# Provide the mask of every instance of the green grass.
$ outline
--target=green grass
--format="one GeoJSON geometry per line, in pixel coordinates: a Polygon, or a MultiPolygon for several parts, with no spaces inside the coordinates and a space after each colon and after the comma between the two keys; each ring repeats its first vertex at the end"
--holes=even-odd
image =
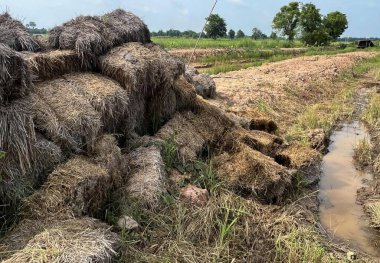
{"type": "MultiPolygon", "coordinates": [[[[249,38],[234,39],[234,40],[224,38],[220,39],[211,39],[201,38],[197,47],[202,49],[209,48],[273,48],[283,48],[298,47],[302,47],[302,43],[300,41],[296,41],[290,42],[286,40],[274,40],[270,39],[264,40],[256,40],[249,38]]],[[[172,49],[173,48],[192,48],[196,45],[197,39],[192,38],[160,37],[152,37],[152,41],[166,48],[172,49]]]]}

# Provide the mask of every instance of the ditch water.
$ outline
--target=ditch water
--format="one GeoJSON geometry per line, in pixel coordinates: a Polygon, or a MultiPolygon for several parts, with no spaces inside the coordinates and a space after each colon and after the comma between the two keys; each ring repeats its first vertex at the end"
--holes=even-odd
{"type": "Polygon", "coordinates": [[[372,256],[379,257],[380,253],[379,249],[374,247],[374,236],[368,227],[368,223],[362,207],[356,203],[357,195],[357,190],[365,186],[364,180],[372,180],[372,175],[358,170],[356,168],[353,161],[354,149],[359,140],[369,138],[369,135],[364,127],[359,122],[345,123],[341,130],[334,132],[331,138],[332,142],[329,147],[329,153],[325,155],[322,165],[322,175],[320,183],[320,191],[319,195],[320,203],[320,219],[323,227],[328,231],[335,241],[342,241],[348,243],[352,249],[358,249],[372,256]]]}

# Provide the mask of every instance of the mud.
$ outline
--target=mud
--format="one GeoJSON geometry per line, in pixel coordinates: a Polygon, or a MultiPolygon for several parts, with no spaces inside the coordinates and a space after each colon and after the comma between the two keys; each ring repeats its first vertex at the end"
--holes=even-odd
{"type": "Polygon", "coordinates": [[[322,175],[320,183],[320,191],[319,195],[320,203],[320,220],[323,226],[329,233],[333,240],[347,243],[352,249],[356,248],[361,251],[372,256],[380,257],[380,248],[375,247],[373,230],[369,229],[369,223],[362,207],[357,202],[357,191],[366,186],[365,181],[372,181],[372,174],[357,170],[353,161],[354,148],[358,141],[362,139],[369,139],[369,135],[363,126],[358,122],[351,122],[343,125],[341,130],[334,132],[331,138],[332,142],[329,148],[329,153],[324,157],[322,167],[322,175]]]}

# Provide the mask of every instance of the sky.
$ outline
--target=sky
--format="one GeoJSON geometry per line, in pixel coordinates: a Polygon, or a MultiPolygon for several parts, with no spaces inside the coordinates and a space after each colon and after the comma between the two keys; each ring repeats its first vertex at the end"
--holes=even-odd
{"type": "MultiPolygon", "coordinates": [[[[31,0],[0,0],[0,10],[9,12],[13,16],[26,24],[30,21],[35,21],[38,27],[51,28],[79,15],[100,15],[118,8],[122,8],[135,14],[144,20],[151,31],[174,29],[200,32],[215,0],[31,0]]],[[[291,1],[283,0],[219,0],[214,12],[218,14],[225,19],[228,28],[236,31],[240,29],[250,36],[253,27],[258,28],[268,35],[272,32],[271,26],[274,15],[279,11],[280,7],[289,3],[291,1]]],[[[349,22],[349,27],[342,37],[350,36],[355,37],[380,37],[379,25],[380,0],[305,0],[316,5],[324,15],[330,12],[339,11],[347,15],[349,22]]]]}

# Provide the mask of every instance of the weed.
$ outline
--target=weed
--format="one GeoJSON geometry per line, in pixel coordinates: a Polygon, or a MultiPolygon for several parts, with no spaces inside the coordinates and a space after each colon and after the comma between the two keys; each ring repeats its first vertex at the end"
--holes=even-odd
{"type": "Polygon", "coordinates": [[[169,169],[173,167],[177,159],[177,146],[175,142],[175,134],[173,134],[170,138],[164,141],[162,145],[162,153],[165,165],[167,169],[169,169]]]}
{"type": "Polygon", "coordinates": [[[379,201],[372,203],[368,205],[371,217],[371,219],[373,227],[375,227],[379,228],[380,226],[380,201],[379,201]]]}
{"type": "Polygon", "coordinates": [[[379,125],[380,115],[380,95],[378,94],[377,94],[372,97],[371,101],[367,110],[364,114],[363,119],[365,121],[373,127],[377,126],[379,125]]]}
{"type": "Polygon", "coordinates": [[[364,138],[360,140],[359,140],[357,144],[354,149],[354,159],[356,162],[360,167],[364,167],[370,165],[370,164],[372,160],[372,146],[368,138],[364,138]]]}

